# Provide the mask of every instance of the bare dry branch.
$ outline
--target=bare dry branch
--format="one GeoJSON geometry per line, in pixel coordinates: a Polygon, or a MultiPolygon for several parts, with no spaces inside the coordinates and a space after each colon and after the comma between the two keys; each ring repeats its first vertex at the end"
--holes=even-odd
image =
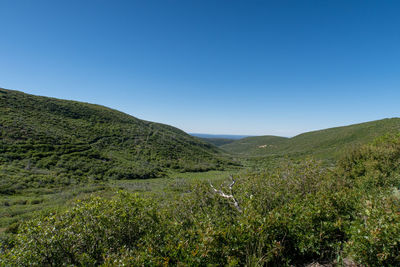
{"type": "Polygon", "coordinates": [[[237,200],[236,199],[233,194],[233,190],[232,192],[233,187],[236,182],[233,178],[231,174],[230,177],[230,178],[232,182],[229,186],[230,194],[227,194],[222,191],[223,190],[218,190],[213,186],[211,182],[210,181],[210,185],[214,192],[218,194],[219,195],[224,198],[229,199],[233,202],[232,203],[236,209],[240,212],[242,212],[242,211],[237,200]]]}

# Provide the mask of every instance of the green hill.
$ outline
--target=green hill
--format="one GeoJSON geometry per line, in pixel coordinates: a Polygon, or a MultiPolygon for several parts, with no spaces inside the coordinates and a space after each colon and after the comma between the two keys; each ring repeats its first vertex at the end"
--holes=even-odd
{"type": "Polygon", "coordinates": [[[160,176],[166,171],[170,170],[187,171],[202,171],[212,169],[220,169],[227,165],[227,161],[216,147],[191,136],[176,128],[166,125],[141,120],[118,111],[103,106],[85,103],[31,95],[16,91],[0,89],[0,192],[11,192],[28,187],[36,187],[66,185],[86,180],[127,179],[155,177],[160,176]]]}
{"type": "Polygon", "coordinates": [[[255,137],[248,137],[240,139],[225,145],[222,145],[221,148],[231,153],[240,154],[257,154],[261,153],[261,154],[265,153],[273,148],[277,147],[281,144],[287,141],[288,138],[276,136],[259,136],[255,137]]]}
{"type": "Polygon", "coordinates": [[[224,145],[229,144],[235,141],[234,139],[220,138],[199,138],[205,142],[212,144],[218,147],[224,145]]]}
{"type": "Polygon", "coordinates": [[[364,144],[369,142],[380,136],[390,133],[396,133],[400,132],[400,118],[391,118],[346,126],[342,127],[338,127],[304,133],[291,138],[281,138],[268,136],[250,137],[236,141],[226,145],[220,146],[225,150],[232,153],[238,153],[243,155],[258,156],[299,156],[312,155],[318,158],[325,159],[334,159],[340,156],[344,150],[360,144],[364,144]]]}

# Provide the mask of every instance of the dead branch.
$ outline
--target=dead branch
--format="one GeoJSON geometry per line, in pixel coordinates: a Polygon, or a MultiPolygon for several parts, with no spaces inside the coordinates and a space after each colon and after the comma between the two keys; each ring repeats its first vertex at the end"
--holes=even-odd
{"type": "Polygon", "coordinates": [[[221,196],[222,197],[228,199],[229,199],[233,202],[231,202],[234,206],[239,212],[242,212],[242,210],[239,205],[238,201],[236,199],[233,194],[233,187],[236,182],[233,178],[231,174],[230,177],[230,178],[232,182],[229,186],[230,194],[227,194],[222,191],[223,190],[218,190],[213,186],[211,182],[210,181],[210,185],[214,192],[221,196]]]}

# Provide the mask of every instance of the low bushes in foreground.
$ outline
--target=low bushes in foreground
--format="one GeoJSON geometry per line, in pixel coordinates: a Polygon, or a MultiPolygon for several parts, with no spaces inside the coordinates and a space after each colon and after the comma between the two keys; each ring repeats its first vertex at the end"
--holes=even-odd
{"type": "Polygon", "coordinates": [[[77,203],[71,210],[47,215],[29,222],[21,227],[12,247],[6,250],[0,257],[0,263],[7,266],[46,265],[135,265],[157,266],[165,265],[204,266],[208,265],[253,266],[300,265],[316,261],[340,264],[345,257],[365,266],[400,266],[400,204],[398,199],[400,146],[399,138],[382,139],[351,153],[339,162],[335,169],[326,169],[313,160],[307,160],[300,164],[286,163],[272,170],[235,177],[235,185],[223,185],[215,191],[208,183],[200,183],[193,187],[189,193],[185,193],[172,200],[156,201],[121,192],[112,199],[94,198],[77,203]],[[230,195],[234,196],[241,209],[236,208],[230,195]]]}

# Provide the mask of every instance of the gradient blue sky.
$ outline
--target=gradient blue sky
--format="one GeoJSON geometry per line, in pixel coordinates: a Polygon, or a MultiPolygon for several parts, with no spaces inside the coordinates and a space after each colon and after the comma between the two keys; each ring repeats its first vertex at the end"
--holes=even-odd
{"type": "Polygon", "coordinates": [[[373,120],[400,116],[400,1],[299,1],[217,1],[194,0],[124,1],[44,1],[0,0],[0,87],[19,90],[29,93],[100,104],[117,109],[142,119],[170,124],[189,132],[221,134],[276,135],[291,136],[307,131],[373,120]]]}

